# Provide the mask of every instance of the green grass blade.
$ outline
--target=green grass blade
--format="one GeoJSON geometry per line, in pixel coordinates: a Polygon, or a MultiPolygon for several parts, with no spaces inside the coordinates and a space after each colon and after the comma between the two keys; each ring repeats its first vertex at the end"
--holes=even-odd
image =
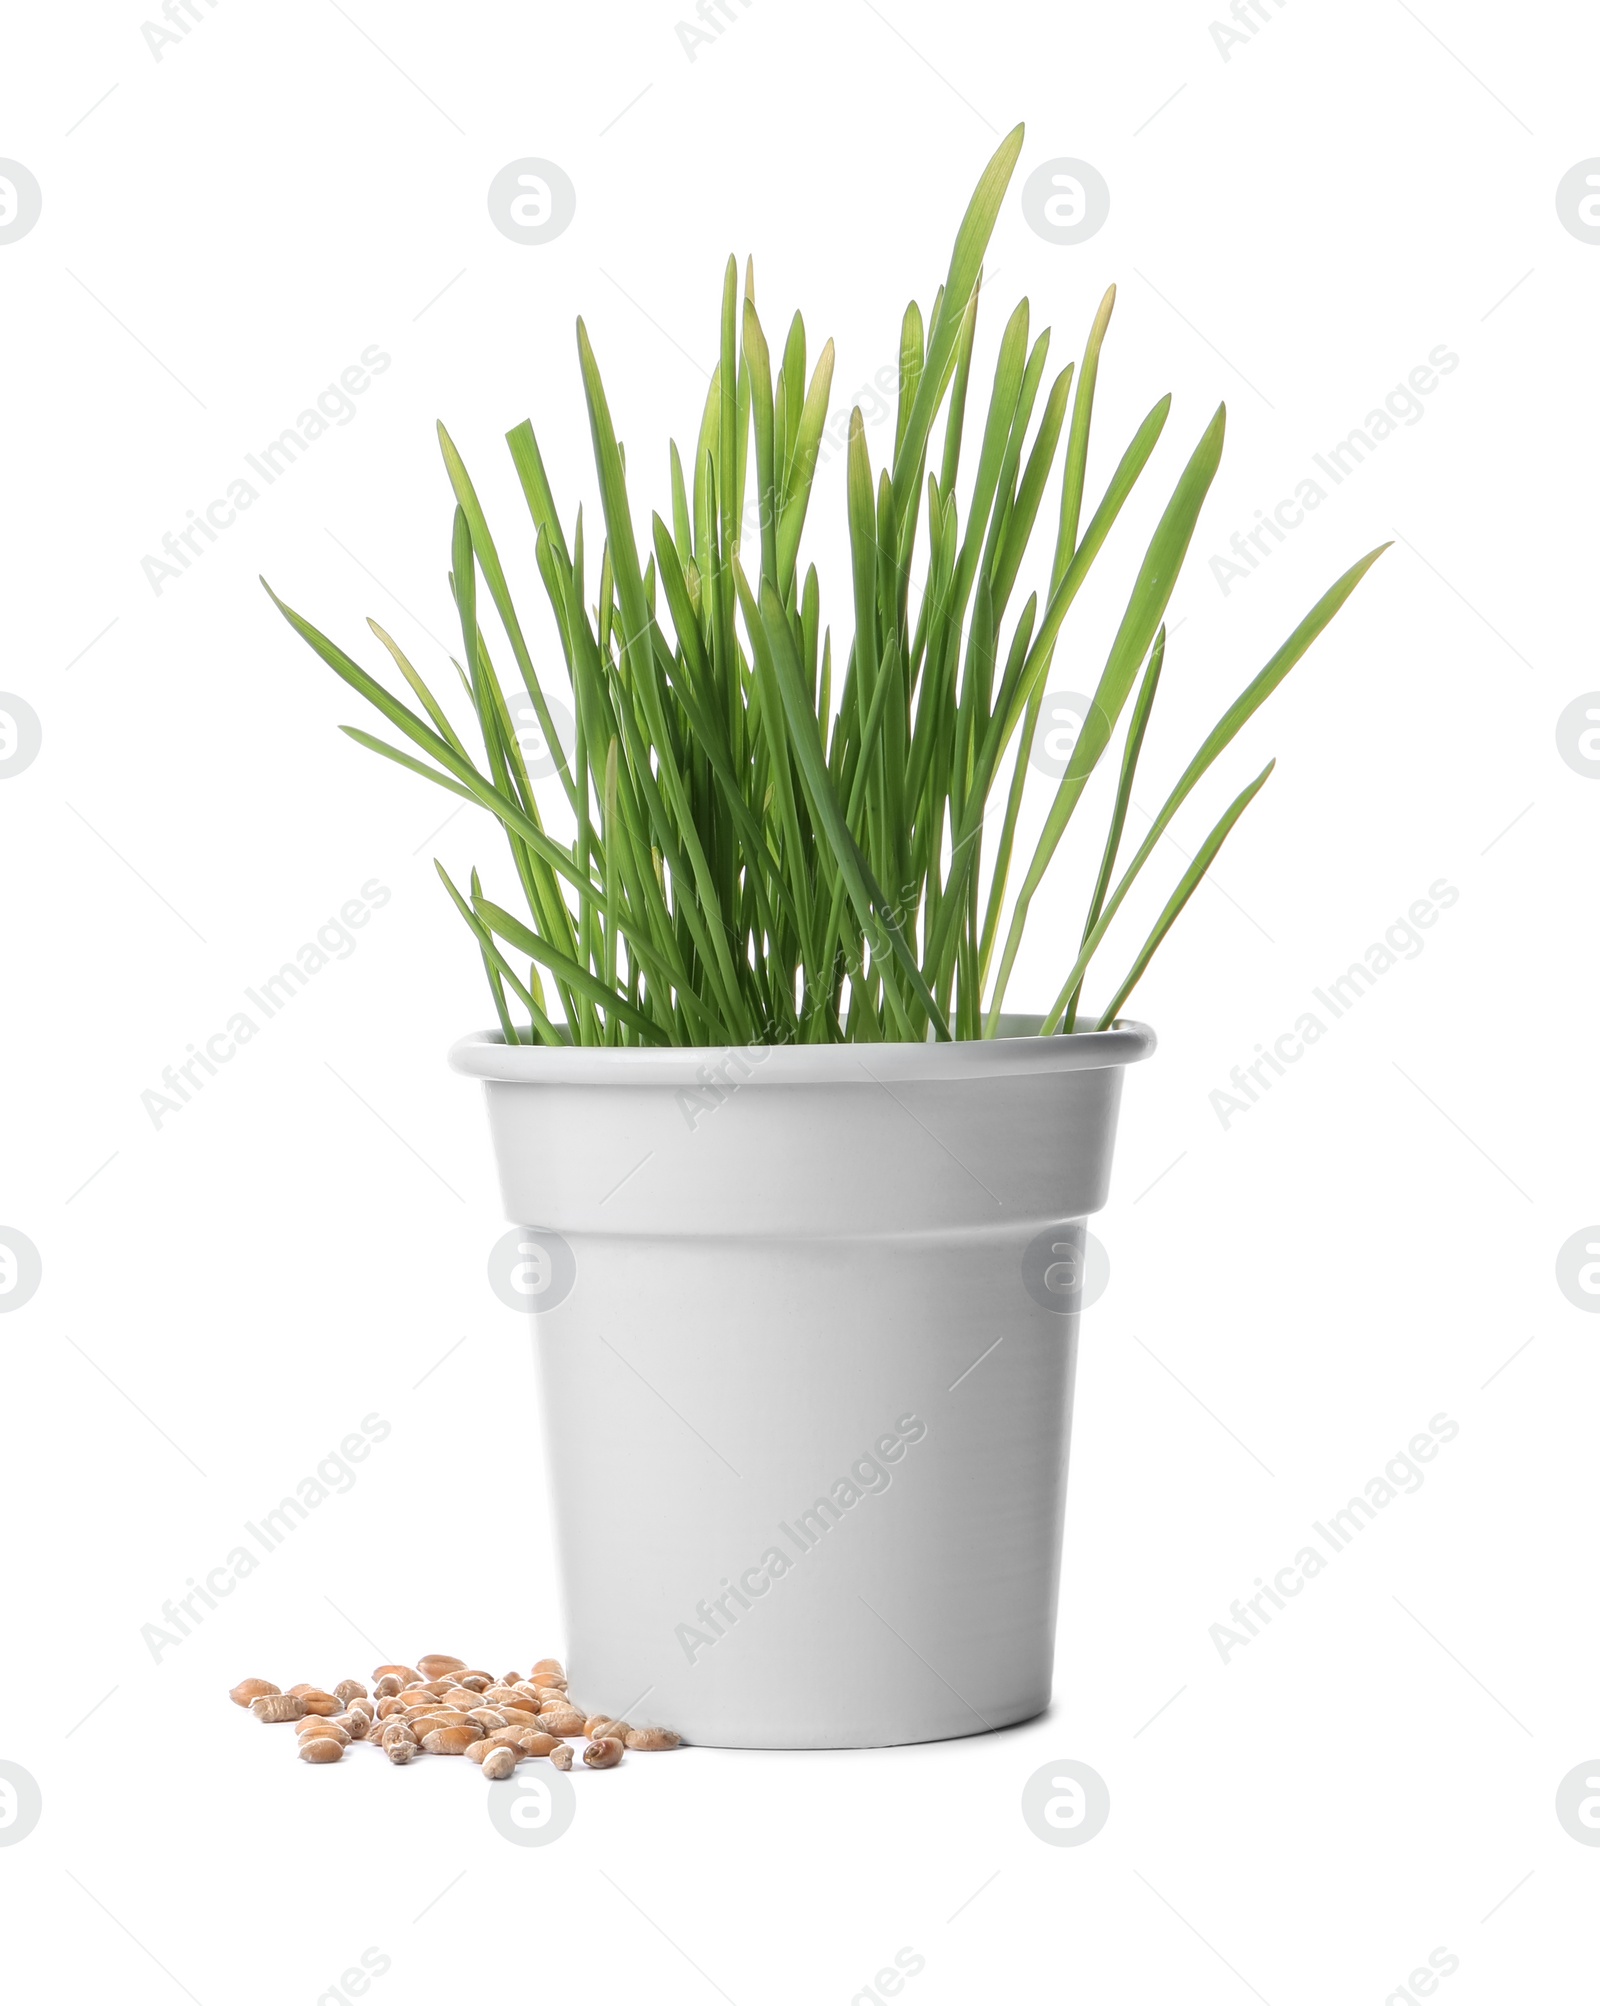
{"type": "MultiPolygon", "coordinates": [[[[500,970],[495,964],[499,957],[493,954],[492,943],[480,939],[480,953],[486,979],[489,985],[504,1039],[508,1046],[516,1046],[520,1041],[506,1003],[504,985],[500,970]]],[[[470,881],[473,898],[481,896],[481,885],[478,872],[474,868],[470,881]]]]}
{"type": "Polygon", "coordinates": [[[489,931],[552,970],[561,982],[603,1009],[614,1013],[634,1028],[647,1043],[658,1044],[670,1042],[659,1026],[617,992],[610,991],[591,973],[553,947],[518,918],[494,902],[481,898],[474,901],[474,909],[489,931]]]}
{"type": "Polygon", "coordinates": [[[504,1007],[503,991],[496,983],[496,978],[511,985],[530,1012],[530,1022],[542,1042],[552,1046],[566,1043],[559,1029],[548,1017],[540,1004],[497,948],[490,933],[455,886],[438,859],[434,859],[435,869],[455,905],[477,941],[486,969],[491,971],[491,983],[504,1030],[509,1033],[508,1042],[519,1043],[504,1007]]]}
{"type": "MultiPolygon", "coordinates": [[[[862,924],[878,957],[887,951],[909,982],[918,1007],[925,1012],[941,1040],[950,1038],[949,1027],[921,973],[905,939],[897,913],[878,886],[846,826],[823,755],[817,721],[801,686],[799,661],[783,610],[770,586],[757,607],[741,569],[735,574],[752,639],[760,631],[772,655],[799,769],[805,783],[812,817],[826,834],[862,924]]],[[[892,985],[884,986],[906,1035],[912,1035],[912,1027],[892,985]]]]}
{"type": "Polygon", "coordinates": [[[472,795],[577,889],[584,888],[571,857],[528,818],[518,803],[497,789],[473,766],[380,685],[322,633],[276,597],[263,578],[262,585],[290,625],[334,671],[469,790],[472,795]]]}
{"type": "Polygon", "coordinates": [[[716,473],[721,552],[725,563],[731,560],[739,548],[740,526],[738,514],[739,466],[742,444],[738,424],[738,279],[736,258],[730,255],[725,266],[721,321],[721,341],[718,377],[719,401],[716,473]]]}
{"type": "Polygon", "coordinates": [[[778,474],[775,458],[773,386],[769,351],[753,301],[747,301],[743,310],[742,356],[750,381],[751,408],[754,418],[756,450],[757,486],[762,576],[776,583],[778,577],[777,548],[778,474]]]}
{"type": "MultiPolygon", "coordinates": [[[[1089,527],[1066,563],[1020,670],[1014,676],[1009,669],[992,711],[992,722],[979,753],[966,816],[953,832],[949,888],[955,893],[974,859],[978,833],[999,761],[1019,721],[1023,726],[1004,824],[996,850],[994,882],[1007,880],[1026,766],[1056,639],[1067,613],[1160,436],[1171,402],[1166,396],[1148,414],[1125,451],[1089,527]]],[[[945,917],[935,927],[930,961],[942,964],[949,951],[953,918],[945,917]]]]}
{"type": "MultiPolygon", "coordinates": [[[[1052,605],[1079,551],[1078,535],[1099,356],[1115,300],[1114,286],[1102,298],[1077,372],[1050,584],[1052,605]]],[[[1001,833],[997,846],[989,913],[986,919],[980,956],[980,981],[986,982],[1000,905],[1007,879],[1024,785],[1055,646],[1054,631],[1024,678],[1019,678],[1023,706],[1020,719],[999,707],[1003,735],[992,747],[997,758],[1015,723],[1020,723],[1020,735],[1001,833]]],[[[1147,418],[1122,462],[1091,524],[1078,577],[1081,581],[1164,425],[1171,398],[1164,398],[1147,418]],[[1136,450],[1148,438],[1141,457],[1129,469],[1136,450]]]]}
{"type": "Polygon", "coordinates": [[[916,394],[923,371],[925,333],[920,310],[914,300],[908,304],[903,317],[898,358],[896,421],[894,448],[897,456],[903,444],[916,394]]]}
{"type": "MultiPolygon", "coordinates": [[[[1081,938],[1085,943],[1098,924],[1120,844],[1140,753],[1164,662],[1166,631],[1164,624],[1159,630],[1129,720],[1116,796],[1081,938]]],[[[1067,1000],[1061,1028],[1070,1033],[1075,1027],[1076,1011],[1082,984],[1067,1000]]]]}
{"type": "Polygon", "coordinates": [[[996,596],[997,613],[1003,608],[1004,599],[999,596],[1000,558],[1017,498],[1017,474],[1033,407],[1048,358],[1050,336],[1048,328],[1039,335],[1029,351],[998,472],[996,496],[983,547],[982,568],[996,596]]]}
{"type": "Polygon", "coordinates": [[[570,572],[572,562],[539,448],[530,423],[526,419],[506,434],[507,444],[536,529],[548,536],[565,572],[570,572]]]}
{"type": "Polygon", "coordinates": [[[779,372],[782,394],[776,401],[775,413],[781,445],[778,456],[780,508],[786,502],[791,488],[797,442],[806,390],[806,340],[803,319],[798,311],[792,316],[779,372]]]}
{"type": "Polygon", "coordinates": [[[678,449],[675,442],[669,442],[671,492],[674,541],[681,563],[687,564],[692,561],[693,547],[693,534],[686,489],[678,449]]]}
{"type": "MultiPolygon", "coordinates": [[[[718,716],[705,701],[691,675],[685,675],[657,629],[662,666],[684,706],[697,740],[722,789],[722,803],[740,832],[764,928],[775,934],[777,930],[767,891],[767,873],[771,873],[788,921],[805,935],[789,881],[776,871],[777,860],[759,823],[744,796],[718,716]]],[[[675,595],[683,592],[681,576],[668,561],[676,557],[659,516],[655,520],[655,539],[662,554],[662,579],[671,609],[675,595]]]]}
{"type": "Polygon", "coordinates": [[[1070,363],[1053,381],[1030,454],[997,552],[994,586],[997,609],[1006,606],[1032,532],[1060,436],[1074,369],[1070,363]]]}
{"type": "Polygon", "coordinates": [[[964,610],[978,565],[1027,368],[1029,313],[1027,301],[1019,302],[1004,330],[997,358],[964,538],[957,562],[956,607],[964,610]]]}
{"type": "MultiPolygon", "coordinates": [[[[510,643],[520,672],[571,805],[576,809],[576,788],[513,603],[499,556],[474,488],[461,457],[442,422],[437,427],[439,441],[450,481],[469,533],[470,544],[510,643]]],[[[458,577],[463,567],[459,555],[455,563],[458,577]]],[[[471,650],[466,657],[469,663],[475,659],[471,650]]]]}
{"type": "MultiPolygon", "coordinates": [[[[616,914],[620,893],[620,869],[618,854],[621,844],[617,810],[619,740],[614,736],[609,740],[601,792],[602,826],[605,833],[605,899],[607,919],[605,928],[602,979],[608,991],[617,987],[619,927],[616,914]]],[[[608,1043],[618,1042],[618,1021],[608,1013],[607,1020],[608,1043]]]]}
{"type": "Polygon", "coordinates": [[[1161,942],[1197,887],[1235,824],[1272,773],[1275,762],[1271,762],[1234,800],[1202,844],[1156,922],[1129,971],[1097,1023],[1097,1031],[1110,1028],[1161,942]]]}
{"type": "Polygon", "coordinates": [[[953,492],[958,470],[978,311],[983,285],[981,266],[963,315],[953,360],[953,384],[942,449],[939,488],[941,495],[948,496],[953,492]]]}
{"type": "Polygon", "coordinates": [[[1088,444],[1101,350],[1115,304],[1116,290],[1112,285],[1103,296],[1090,331],[1078,377],[1065,463],[1058,533],[1058,551],[1070,555],[1076,548],[1086,473],[1088,444]]]}
{"type": "Polygon", "coordinates": [[[370,616],[366,624],[387,650],[415,695],[422,704],[434,726],[458,754],[466,758],[465,747],[426,683],[390,635],[370,616]]]}
{"type": "Polygon", "coordinates": [[[1025,665],[1007,699],[997,702],[994,715],[1004,728],[996,750],[1003,749],[1021,704],[1048,672],[1057,636],[1067,613],[1162,433],[1170,408],[1170,396],[1165,396],[1148,413],[1125,452],[1087,530],[1076,547],[1047,606],[1025,665]]]}
{"type": "Polygon", "coordinates": [[[1261,671],[1219,719],[1174,786],[1099,917],[1062,992],[1062,1002],[1078,986],[1089,961],[1146,861],[1184,800],[1217,757],[1290,672],[1337,613],[1388,544],[1374,549],[1347,570],[1314,606],[1261,671]]]}
{"type": "Polygon", "coordinates": [[[962,322],[980,274],[985,253],[1024,140],[1024,128],[1020,123],[1002,142],[983,171],[958,231],[940,303],[929,331],[926,360],[895,460],[893,479],[897,520],[904,521],[920,484],[919,473],[937,407],[947,382],[946,366],[955,349],[962,322]]]}
{"type": "MultiPolygon", "coordinates": [[[[681,909],[696,928],[728,1022],[743,1030],[740,988],[729,949],[727,927],[714,879],[688,804],[687,792],[667,731],[649,632],[649,614],[628,503],[622,464],[596,359],[580,318],[577,334],[595,457],[624,626],[622,649],[647,719],[659,766],[662,791],[671,806],[678,836],[689,855],[690,876],[704,914],[703,923],[690,904],[681,909]]],[[[632,759],[643,790],[648,765],[635,755],[632,759]]]]}
{"type": "Polygon", "coordinates": [[[342,725],[337,728],[360,745],[429,780],[468,801],[480,806],[478,794],[423,762],[378,739],[357,727],[342,725]]]}
{"type": "Polygon", "coordinates": [[[1220,460],[1226,411],[1221,406],[1194,450],[1152,537],[1097,688],[1014,907],[989,1012],[989,1035],[995,1035],[1008,981],[1018,951],[1031,900],[1043,878],[1078,801],[1114,729],[1134,677],[1165,614],[1202,505],[1220,460]]]}
{"type": "Polygon", "coordinates": [[[647,612],[638,550],[633,528],[622,461],[598,366],[581,317],[577,325],[577,340],[606,529],[608,551],[623,619],[622,651],[631,665],[648,652],[644,642],[647,612]]]}
{"type": "Polygon", "coordinates": [[[798,421],[792,460],[778,532],[777,575],[780,596],[787,600],[796,567],[800,542],[811,494],[831,388],[835,354],[831,338],[822,348],[798,421]]]}

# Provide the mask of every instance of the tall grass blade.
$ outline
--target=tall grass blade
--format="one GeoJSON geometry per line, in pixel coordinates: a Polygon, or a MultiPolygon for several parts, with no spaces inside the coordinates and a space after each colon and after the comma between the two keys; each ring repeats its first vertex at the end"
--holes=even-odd
{"type": "Polygon", "coordinates": [[[1271,762],[1234,800],[1202,844],[1158,918],[1129,971],[1095,1027],[1098,1031],[1110,1028],[1153,955],[1200,882],[1235,824],[1270,776],[1276,762],[1271,762]]]}

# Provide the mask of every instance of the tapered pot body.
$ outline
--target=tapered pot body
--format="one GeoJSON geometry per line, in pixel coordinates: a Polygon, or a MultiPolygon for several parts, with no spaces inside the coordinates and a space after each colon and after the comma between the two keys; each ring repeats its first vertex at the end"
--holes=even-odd
{"type": "Polygon", "coordinates": [[[511,1279],[533,1316],[572,1689],[591,1705],[672,1727],[699,1744],[777,1748],[876,1746],[980,1733],[1036,1715],[1050,1696],[1086,1218],[1105,1203],[1124,1067],[1155,1047],[1142,1024],[1085,1035],[932,1044],[619,1051],[509,1047],[487,1034],[457,1044],[451,1063],[484,1081],[507,1215],[521,1230],[511,1279]]]}

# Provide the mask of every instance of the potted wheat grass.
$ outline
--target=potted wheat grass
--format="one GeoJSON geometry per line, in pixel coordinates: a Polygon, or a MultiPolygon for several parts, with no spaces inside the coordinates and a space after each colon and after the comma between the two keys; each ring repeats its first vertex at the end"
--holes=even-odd
{"type": "Polygon", "coordinates": [[[558,629],[576,741],[566,752],[467,468],[440,427],[454,508],[451,582],[463,647],[457,670],[481,751],[471,749],[424,678],[379,628],[410,697],[397,697],[281,600],[284,617],[402,741],[344,727],[361,744],[490,813],[504,831],[522,911],[439,872],[483,964],[497,1027],[456,1044],[451,1064],[484,1082],[508,1218],[522,1231],[574,1687],[634,1721],[664,1720],[697,1742],[758,1747],[869,1746],[963,1735],[1029,1718],[1049,1699],[1085,1221],[1105,1200],[1123,1068],[1154,1050],[1153,1033],[1120,1015],[1143,970],[1272,767],[1251,778],[1200,844],[1142,943],[1091,1012],[1083,986],[1130,890],[1195,785],[1324,629],[1379,553],[1366,555],[1334,584],[1216,723],[1125,861],[1124,816],[1164,667],[1166,610],[1223,446],[1223,410],[1202,431],[1142,556],[1086,718],[1025,868],[1012,855],[1031,746],[1061,625],[1163,433],[1171,399],[1149,411],[1085,523],[1085,464],[1108,293],[1080,360],[1045,384],[1048,332],[1031,342],[1026,301],[1005,325],[985,411],[972,383],[981,263],[1024,137],[1017,127],[983,171],[929,312],[905,310],[892,461],[873,472],[859,410],[847,438],[852,639],[834,650],[816,575],[799,557],[832,380],[831,342],[811,369],[798,313],[775,365],[748,276],[726,267],[717,368],[688,463],[671,448],[669,515],[636,518],[599,371],[581,320],[577,339],[605,532],[597,561],[581,515],[564,525],[530,424],[507,435],[532,522],[531,554],[558,629]],[[1089,780],[1121,731],[1118,780],[1079,949],[1043,1019],[1007,1013],[1008,986],[1031,906],[1089,780]],[[536,799],[484,627],[489,606],[555,759],[562,797],[550,822],[536,799]],[[1014,612],[1016,588],[1065,435],[1048,580],[1014,612]]]}

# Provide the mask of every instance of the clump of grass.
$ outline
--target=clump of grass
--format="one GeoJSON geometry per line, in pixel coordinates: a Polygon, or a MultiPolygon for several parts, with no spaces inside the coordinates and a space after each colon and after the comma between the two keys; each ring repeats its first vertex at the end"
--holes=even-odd
{"type": "MultiPolygon", "coordinates": [[[[1030,343],[1026,300],[1006,323],[982,424],[968,412],[983,257],[1023,141],[1020,125],[999,147],[976,187],[926,320],[914,301],[903,315],[892,462],[872,471],[860,409],[851,414],[846,465],[854,635],[838,675],[814,566],[800,572],[800,552],[832,379],[831,341],[807,376],[807,333],[796,313],[776,365],[755,306],[753,274],[727,262],[719,355],[689,466],[670,448],[670,522],[654,514],[644,561],[602,378],[581,319],[576,332],[606,533],[595,568],[579,509],[569,542],[529,423],[508,433],[570,682],[577,742],[566,757],[471,478],[443,425],[439,436],[455,500],[450,581],[464,648],[457,670],[483,744],[480,761],[396,642],[372,624],[419,708],[402,701],[273,594],[287,621],[415,750],[343,726],[358,743],[490,812],[504,828],[527,916],[439,874],[477,945],[506,1042],[657,1045],[993,1037],[1032,905],[1090,778],[1127,711],[1114,804],[1078,953],[1041,1028],[1075,1031],[1085,974],[1139,874],[1188,794],[1336,613],[1381,551],[1360,559],[1323,596],[1208,734],[1120,873],[1124,818],[1166,655],[1165,613],[1223,448],[1223,406],[1199,437],[1145,550],[1081,732],[1008,909],[1019,808],[1049,670],[1063,622],[1163,432],[1171,398],[1160,399],[1136,431],[1085,526],[1084,486],[1097,368],[1115,294],[1101,302],[1079,366],[1062,368],[1044,392],[1049,330],[1030,343]],[[574,828],[569,842],[545,829],[479,616],[481,579],[556,762],[574,828]],[[1065,444],[1048,587],[1006,620],[1064,432],[1065,444]],[[1005,801],[986,871],[984,826],[1004,771],[1005,801]],[[741,547],[752,476],[760,550],[741,547]],[[963,505],[956,496],[968,433],[976,460],[963,505]],[[912,596],[919,522],[926,516],[927,549],[912,596]]],[[[1236,822],[1273,771],[1270,763],[1244,787],[1200,845],[1094,1027],[1110,1025],[1236,822]]]]}

